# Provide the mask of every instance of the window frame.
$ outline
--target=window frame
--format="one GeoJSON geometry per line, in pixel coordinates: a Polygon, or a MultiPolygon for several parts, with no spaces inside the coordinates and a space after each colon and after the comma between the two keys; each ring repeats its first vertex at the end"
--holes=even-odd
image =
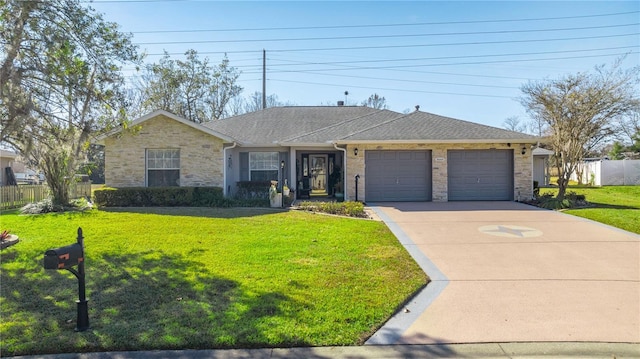
{"type": "Polygon", "coordinates": [[[180,186],[180,173],[181,175],[180,158],[181,152],[179,148],[147,148],[145,152],[145,186],[149,188],[150,171],[177,171],[177,184],[169,186],[180,186]],[[157,155],[162,152],[162,157],[157,155]],[[170,152],[170,157],[165,155],[170,152]],[[149,155],[151,154],[155,155],[152,157],[149,155]]]}
{"type": "Polygon", "coordinates": [[[276,175],[275,181],[279,177],[280,165],[280,157],[279,152],[275,151],[257,151],[253,152],[248,152],[248,162],[249,181],[254,181],[253,172],[270,172],[274,171],[276,175]],[[258,156],[264,156],[261,158],[254,158],[258,156]],[[267,155],[271,158],[266,158],[267,155]]]}

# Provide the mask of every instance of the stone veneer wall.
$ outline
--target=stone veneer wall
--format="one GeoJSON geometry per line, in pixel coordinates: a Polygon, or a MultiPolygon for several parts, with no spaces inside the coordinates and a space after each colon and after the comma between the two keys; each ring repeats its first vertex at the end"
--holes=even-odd
{"type": "Polygon", "coordinates": [[[132,134],[125,131],[105,139],[105,180],[107,186],[116,187],[145,187],[146,168],[145,159],[146,149],[180,149],[180,186],[200,186],[204,187],[215,186],[223,187],[223,140],[178,122],[163,115],[159,115],[142,123],[140,131],[136,134],[132,134]]]}
{"type": "Polygon", "coordinates": [[[355,191],[354,180],[356,173],[360,175],[358,186],[358,200],[366,201],[365,192],[366,181],[365,174],[365,150],[432,150],[432,201],[437,202],[448,202],[447,155],[447,150],[502,149],[513,149],[514,153],[514,200],[527,200],[533,198],[533,176],[532,155],[531,144],[511,144],[510,148],[507,144],[496,143],[478,144],[470,143],[468,144],[400,144],[378,145],[364,144],[347,146],[347,177],[348,181],[347,196],[348,200],[355,200],[355,191]],[[521,149],[526,146],[526,153],[522,156],[521,149]],[[358,148],[358,155],[354,156],[354,148],[358,148]]]}

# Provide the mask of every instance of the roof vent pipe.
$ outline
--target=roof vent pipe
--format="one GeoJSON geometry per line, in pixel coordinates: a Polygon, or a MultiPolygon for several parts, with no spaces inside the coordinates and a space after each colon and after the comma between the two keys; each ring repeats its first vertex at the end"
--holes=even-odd
{"type": "Polygon", "coordinates": [[[344,106],[344,101],[338,101],[337,104],[337,106],[344,106]]]}
{"type": "Polygon", "coordinates": [[[416,111],[419,111],[420,107],[420,105],[416,105],[415,107],[416,111]]]}

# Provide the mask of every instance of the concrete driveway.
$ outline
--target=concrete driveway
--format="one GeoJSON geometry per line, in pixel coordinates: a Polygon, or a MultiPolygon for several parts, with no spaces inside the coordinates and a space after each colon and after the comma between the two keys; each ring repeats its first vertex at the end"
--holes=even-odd
{"type": "Polygon", "coordinates": [[[404,344],[565,341],[576,342],[640,342],[640,236],[584,219],[513,202],[451,202],[447,203],[386,203],[372,206],[433,281],[369,340],[366,344],[404,344]]]}

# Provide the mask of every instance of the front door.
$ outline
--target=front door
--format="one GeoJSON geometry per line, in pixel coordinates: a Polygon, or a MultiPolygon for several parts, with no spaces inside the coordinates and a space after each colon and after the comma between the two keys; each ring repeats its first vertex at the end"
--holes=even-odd
{"type": "Polygon", "coordinates": [[[327,155],[309,155],[311,174],[311,182],[310,186],[312,195],[327,195],[327,155]]]}

